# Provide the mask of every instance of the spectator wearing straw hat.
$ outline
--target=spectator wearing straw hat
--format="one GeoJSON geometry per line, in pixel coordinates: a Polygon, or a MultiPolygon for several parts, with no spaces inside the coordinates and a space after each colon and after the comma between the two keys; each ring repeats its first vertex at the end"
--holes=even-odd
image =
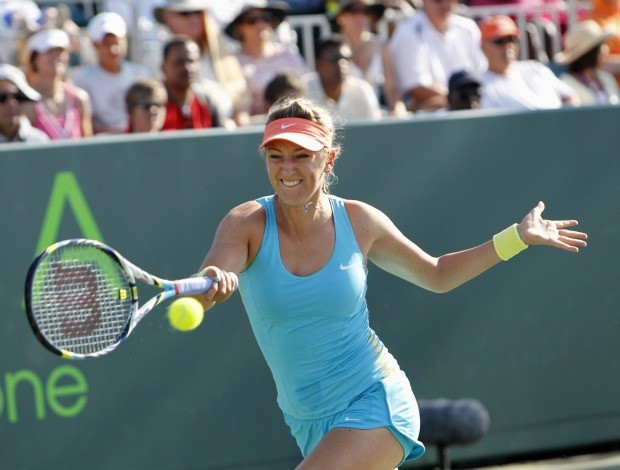
{"type": "Polygon", "coordinates": [[[555,62],[566,66],[568,70],[560,75],[560,79],[576,90],[582,105],[616,105],[620,103],[618,86],[613,75],[601,68],[608,51],[605,41],[614,36],[614,32],[608,29],[601,28],[594,20],[586,20],[574,26],[565,36],[565,48],[555,56],[555,62]]]}
{"type": "Polygon", "coordinates": [[[513,20],[509,17],[504,15],[495,15],[484,19],[481,25],[481,48],[488,61],[488,71],[483,74],[481,79],[482,89],[481,108],[528,109],[546,109],[559,108],[565,104],[575,105],[579,103],[578,98],[574,90],[557,78],[549,68],[536,60],[518,61],[518,57],[520,32],[513,20]]]}
{"type": "Polygon", "coordinates": [[[49,140],[49,137],[42,131],[33,127],[27,117],[22,114],[21,103],[38,101],[41,99],[41,95],[29,85],[23,72],[19,69],[9,64],[0,64],[0,143],[11,142],[44,142],[49,140]]]}
{"type": "Polygon", "coordinates": [[[310,71],[308,65],[296,46],[281,43],[274,39],[274,33],[285,20],[288,8],[286,3],[263,0],[249,0],[224,30],[227,35],[239,42],[240,48],[237,54],[245,78],[252,95],[251,115],[262,115],[265,110],[264,92],[267,84],[280,72],[291,71],[299,75],[304,75],[310,71]]]}
{"type": "Polygon", "coordinates": [[[119,14],[112,12],[104,12],[95,16],[89,21],[86,32],[93,44],[98,56],[98,62],[81,67],[73,74],[73,82],[88,92],[92,103],[92,116],[94,133],[111,132],[123,132],[127,127],[127,115],[125,109],[124,96],[128,89],[137,78],[151,75],[150,71],[144,66],[126,60],[128,46],[127,41],[127,27],[125,22],[119,14]]]}
{"type": "Polygon", "coordinates": [[[586,18],[596,21],[602,28],[608,28],[615,34],[606,41],[609,51],[603,63],[603,68],[615,76],[618,84],[620,87],[620,2],[613,0],[591,0],[591,9],[586,18]]]}

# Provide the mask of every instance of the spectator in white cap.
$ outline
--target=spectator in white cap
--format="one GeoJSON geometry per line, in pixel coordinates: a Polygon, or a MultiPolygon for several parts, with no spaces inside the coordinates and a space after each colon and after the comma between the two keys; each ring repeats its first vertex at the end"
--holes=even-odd
{"type": "Polygon", "coordinates": [[[30,83],[42,96],[42,101],[24,104],[24,111],[35,127],[41,129],[52,139],[75,139],[92,136],[91,105],[88,93],[83,89],[71,83],[66,80],[69,61],[69,36],[65,31],[58,29],[42,29],[34,34],[28,39],[27,44],[29,55],[27,66],[27,76],[30,83]]]}
{"type": "Polygon", "coordinates": [[[20,69],[8,64],[0,64],[0,143],[13,142],[44,142],[49,140],[48,136],[43,132],[33,127],[27,117],[23,115],[21,105],[23,102],[40,100],[41,96],[38,92],[28,85],[25,75],[20,69]]]}
{"type": "Polygon", "coordinates": [[[95,16],[89,21],[86,31],[95,48],[98,58],[98,62],[84,66],[77,70],[73,76],[74,83],[88,92],[92,103],[92,119],[94,133],[113,132],[113,133],[124,132],[128,124],[124,98],[126,92],[136,79],[151,75],[147,67],[126,60],[128,44],[126,23],[119,14],[111,12],[104,12],[95,16]]]}

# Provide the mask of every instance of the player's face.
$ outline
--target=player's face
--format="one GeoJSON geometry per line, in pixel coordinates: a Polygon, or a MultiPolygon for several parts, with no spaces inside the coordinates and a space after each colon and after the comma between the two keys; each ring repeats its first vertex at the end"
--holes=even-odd
{"type": "Polygon", "coordinates": [[[276,140],[267,145],[265,157],[268,174],[271,183],[280,198],[287,204],[294,206],[301,206],[321,193],[325,174],[330,168],[330,153],[325,149],[315,152],[310,151],[290,142],[282,140],[276,140]]]}

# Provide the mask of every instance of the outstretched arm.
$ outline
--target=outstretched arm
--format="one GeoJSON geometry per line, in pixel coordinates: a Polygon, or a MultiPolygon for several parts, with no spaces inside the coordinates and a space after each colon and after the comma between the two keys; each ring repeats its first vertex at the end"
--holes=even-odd
{"type": "MultiPolygon", "coordinates": [[[[375,209],[366,208],[367,224],[362,231],[370,236],[361,238],[367,241],[368,258],[383,269],[424,288],[436,292],[447,292],[476,277],[488,269],[519,251],[512,252],[513,246],[501,246],[502,240],[492,240],[473,248],[436,257],[429,255],[402,234],[386,216],[375,209]],[[503,254],[501,259],[498,252],[503,254]]],[[[576,253],[579,248],[586,245],[587,234],[567,229],[577,225],[577,220],[565,220],[555,221],[542,219],[544,204],[541,202],[529,212],[516,227],[518,234],[516,240],[523,248],[527,245],[548,245],[576,253]]]]}

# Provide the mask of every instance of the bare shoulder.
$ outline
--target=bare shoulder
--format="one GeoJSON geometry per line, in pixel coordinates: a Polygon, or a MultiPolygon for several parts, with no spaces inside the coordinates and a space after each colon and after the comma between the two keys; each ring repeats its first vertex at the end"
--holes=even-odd
{"type": "Polygon", "coordinates": [[[375,240],[385,231],[386,224],[389,221],[383,212],[369,204],[361,201],[353,200],[344,200],[346,210],[354,232],[358,245],[366,257],[375,240]]]}
{"type": "Polygon", "coordinates": [[[217,231],[225,233],[229,236],[240,237],[250,243],[262,240],[265,225],[266,215],[265,209],[256,201],[248,201],[237,206],[230,210],[222,220],[217,231]]]}
{"type": "Polygon", "coordinates": [[[250,228],[257,225],[264,225],[265,217],[265,210],[259,202],[254,200],[252,201],[248,201],[237,206],[230,210],[223,220],[225,222],[239,226],[240,225],[248,226],[250,228]]]}
{"type": "Polygon", "coordinates": [[[347,212],[352,222],[360,222],[360,223],[377,221],[386,216],[380,210],[369,204],[362,201],[345,199],[344,201],[347,212]]]}

